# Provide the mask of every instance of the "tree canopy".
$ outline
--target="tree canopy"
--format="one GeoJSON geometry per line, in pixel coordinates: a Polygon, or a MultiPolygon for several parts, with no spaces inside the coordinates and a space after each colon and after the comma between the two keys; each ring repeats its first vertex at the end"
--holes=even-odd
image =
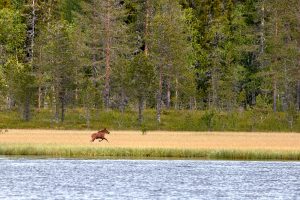
{"type": "Polygon", "coordinates": [[[272,1],[258,0],[137,0],[131,1],[125,0],[25,0],[21,1],[9,0],[0,0],[0,95],[1,109],[19,108],[25,120],[30,120],[30,111],[37,109],[52,109],[54,114],[52,119],[64,121],[64,111],[69,107],[85,108],[87,112],[86,119],[89,119],[88,109],[120,109],[123,113],[126,108],[138,108],[139,120],[142,125],[142,112],[144,108],[156,109],[157,122],[161,122],[160,115],[163,109],[197,109],[202,110],[213,109],[224,111],[246,110],[264,104],[275,112],[300,111],[300,71],[299,60],[300,34],[299,1],[276,0],[272,1]]]}

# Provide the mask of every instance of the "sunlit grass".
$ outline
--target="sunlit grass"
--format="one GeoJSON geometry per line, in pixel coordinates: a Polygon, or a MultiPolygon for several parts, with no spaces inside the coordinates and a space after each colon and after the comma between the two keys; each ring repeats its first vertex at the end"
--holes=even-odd
{"type": "Polygon", "coordinates": [[[104,148],[69,146],[33,145],[26,145],[2,144],[0,147],[0,155],[17,156],[46,156],[53,157],[76,158],[99,158],[103,157],[124,158],[173,158],[196,159],[215,159],[238,160],[296,160],[296,161],[300,160],[300,151],[266,151],[250,150],[246,151],[242,150],[230,150],[196,149],[174,149],[152,148],[104,148]]]}
{"type": "Polygon", "coordinates": [[[109,142],[104,141],[100,142],[96,141],[92,143],[90,141],[90,135],[95,132],[95,130],[91,131],[87,130],[68,130],[16,129],[10,129],[6,132],[0,134],[0,143],[7,144],[21,144],[44,145],[72,146],[91,147],[122,148],[153,148],[176,149],[226,149],[249,150],[257,149],[260,150],[300,150],[300,134],[294,133],[283,133],[247,132],[183,132],[161,131],[147,131],[145,135],[140,131],[120,131],[109,129],[111,134],[105,136],[109,142]]]}
{"type": "Polygon", "coordinates": [[[252,150],[218,150],[210,153],[209,157],[215,159],[237,160],[295,160],[299,161],[300,159],[300,151],[272,151],[252,150]]]}
{"type": "Polygon", "coordinates": [[[254,133],[244,132],[182,132],[150,131],[144,135],[139,131],[120,131],[110,130],[112,133],[106,136],[109,142],[104,141],[100,142],[96,141],[91,144],[89,135],[95,131],[63,130],[54,130],[22,129],[18,130],[10,129],[0,135],[0,155],[14,155],[64,157],[85,158],[114,157],[119,158],[123,157],[142,158],[178,158],[201,159],[217,159],[240,160],[300,160],[300,134],[294,133],[270,133],[258,132],[254,133]]]}

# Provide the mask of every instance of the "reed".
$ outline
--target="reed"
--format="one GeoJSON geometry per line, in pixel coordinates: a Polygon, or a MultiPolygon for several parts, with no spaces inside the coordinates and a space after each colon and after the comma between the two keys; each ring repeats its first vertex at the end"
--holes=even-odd
{"type": "Polygon", "coordinates": [[[300,159],[300,151],[272,151],[252,150],[219,150],[215,151],[211,151],[208,158],[215,159],[237,160],[292,160],[299,161],[300,159]]]}
{"type": "Polygon", "coordinates": [[[0,144],[0,155],[17,156],[41,156],[52,157],[75,158],[84,158],[91,159],[107,157],[118,158],[162,158],[185,159],[213,159],[236,160],[287,160],[300,161],[300,151],[274,151],[252,150],[231,150],[197,149],[175,149],[153,148],[116,148],[94,147],[66,146],[42,145],[35,145],[25,144],[21,145],[17,144],[0,144]]]}

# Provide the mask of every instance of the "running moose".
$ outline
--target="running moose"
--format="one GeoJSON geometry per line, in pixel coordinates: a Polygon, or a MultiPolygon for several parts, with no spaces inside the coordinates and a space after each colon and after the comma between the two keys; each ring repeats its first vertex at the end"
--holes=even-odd
{"type": "Polygon", "coordinates": [[[105,138],[105,134],[110,134],[110,133],[105,127],[104,129],[97,132],[98,133],[93,133],[91,136],[91,142],[94,142],[94,140],[99,139],[99,142],[103,141],[101,140],[106,140],[107,142],[109,141],[105,138]]]}

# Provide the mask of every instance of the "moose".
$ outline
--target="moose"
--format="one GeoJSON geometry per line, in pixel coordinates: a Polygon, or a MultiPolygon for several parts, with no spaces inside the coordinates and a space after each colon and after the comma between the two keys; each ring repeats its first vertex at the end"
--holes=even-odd
{"type": "Polygon", "coordinates": [[[105,128],[101,130],[96,133],[93,133],[91,136],[91,142],[94,142],[94,140],[99,139],[99,142],[103,141],[101,140],[106,140],[107,142],[109,141],[105,138],[105,134],[110,134],[110,132],[105,128]]]}

